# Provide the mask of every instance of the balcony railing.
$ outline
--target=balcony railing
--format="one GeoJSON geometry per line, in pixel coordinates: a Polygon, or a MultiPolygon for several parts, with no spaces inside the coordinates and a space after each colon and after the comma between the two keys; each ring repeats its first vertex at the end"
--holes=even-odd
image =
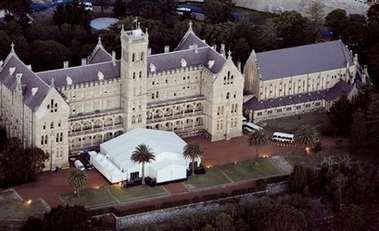
{"type": "Polygon", "coordinates": [[[162,121],[174,120],[183,118],[187,118],[193,116],[205,115],[203,114],[205,113],[201,110],[199,110],[199,111],[183,113],[172,115],[165,116],[153,118],[147,118],[147,124],[151,123],[164,122],[162,121]]]}
{"type": "Polygon", "coordinates": [[[72,115],[69,116],[69,122],[71,122],[79,120],[88,119],[105,116],[110,115],[122,114],[122,110],[120,109],[114,109],[110,110],[99,110],[94,112],[88,113],[79,113],[72,115]]]}
{"type": "Polygon", "coordinates": [[[198,95],[193,97],[187,98],[189,97],[184,97],[173,99],[164,100],[160,101],[155,101],[147,103],[147,109],[150,109],[158,107],[167,106],[172,106],[176,104],[188,103],[198,101],[206,99],[204,95],[198,95]]]}
{"type": "Polygon", "coordinates": [[[120,124],[110,125],[98,128],[91,128],[79,130],[70,131],[69,133],[69,137],[85,135],[107,131],[118,130],[123,129],[123,125],[121,122],[120,124]]]}

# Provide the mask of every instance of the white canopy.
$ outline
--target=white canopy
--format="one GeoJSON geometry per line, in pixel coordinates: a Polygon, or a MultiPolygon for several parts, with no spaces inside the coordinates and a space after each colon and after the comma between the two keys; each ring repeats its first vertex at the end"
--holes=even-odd
{"type": "MultiPolygon", "coordinates": [[[[156,179],[156,183],[178,180],[186,178],[186,171],[191,160],[183,158],[183,149],[186,144],[182,139],[173,132],[148,129],[137,128],[129,132],[119,136],[100,145],[100,154],[91,155],[91,159],[95,168],[99,170],[110,182],[114,183],[123,180],[130,180],[131,175],[135,176],[138,172],[138,176],[141,177],[142,168],[142,164],[134,163],[131,159],[132,154],[138,145],[143,144],[147,145],[151,149],[156,159],[150,163],[145,163],[145,177],[149,176],[156,179]]],[[[200,164],[201,159],[195,160],[200,164]]]]}

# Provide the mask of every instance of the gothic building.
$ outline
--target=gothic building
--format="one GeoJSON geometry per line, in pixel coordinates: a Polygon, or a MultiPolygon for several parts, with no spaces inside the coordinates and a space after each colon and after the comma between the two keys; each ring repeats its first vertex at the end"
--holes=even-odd
{"type": "Polygon", "coordinates": [[[245,88],[252,92],[254,97],[244,103],[244,115],[254,122],[270,119],[305,113],[315,111],[328,111],[331,106],[344,91],[348,95],[350,99],[356,95],[361,85],[366,82],[367,74],[367,70],[363,69],[359,64],[357,55],[354,56],[346,47],[341,40],[327,42],[269,51],[257,53],[253,50],[244,67],[245,83],[245,88]]]}
{"type": "Polygon", "coordinates": [[[149,49],[148,33],[139,27],[129,31],[121,30],[121,44],[122,48],[121,59],[117,61],[114,51],[111,55],[103,47],[100,40],[90,56],[82,61],[82,66],[70,67],[66,61],[62,69],[34,72],[31,66],[25,64],[19,59],[12,46],[9,55],[0,65],[0,104],[1,110],[0,125],[6,129],[8,137],[20,137],[25,147],[38,147],[50,154],[45,170],[53,170],[57,166],[67,166],[69,152],[91,148],[135,128],[145,128],[172,131],[183,137],[202,134],[212,141],[231,139],[242,135],[242,110],[244,78],[240,71],[232,61],[230,52],[226,55],[223,48],[218,52],[196,36],[190,23],[189,29],[174,51],[157,54],[150,54],[149,49]]]}

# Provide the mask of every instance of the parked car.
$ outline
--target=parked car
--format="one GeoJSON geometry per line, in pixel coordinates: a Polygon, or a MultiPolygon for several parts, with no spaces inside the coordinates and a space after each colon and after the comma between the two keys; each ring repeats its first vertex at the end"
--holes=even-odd
{"type": "Polygon", "coordinates": [[[79,160],[75,160],[74,163],[75,168],[80,169],[78,170],[84,171],[85,169],[85,168],[81,161],[79,160]]]}
{"type": "Polygon", "coordinates": [[[90,160],[86,160],[84,164],[86,169],[89,170],[93,170],[94,168],[94,167],[91,161],[90,160]]]}

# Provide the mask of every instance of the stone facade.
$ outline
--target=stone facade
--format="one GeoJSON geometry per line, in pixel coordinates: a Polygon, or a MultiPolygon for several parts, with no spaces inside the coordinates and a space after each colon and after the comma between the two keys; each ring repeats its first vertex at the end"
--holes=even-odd
{"type": "Polygon", "coordinates": [[[69,67],[67,62],[62,69],[35,73],[17,57],[12,46],[11,52],[0,66],[1,126],[5,128],[9,137],[20,137],[26,147],[38,147],[50,154],[45,170],[55,170],[56,166],[68,165],[68,153],[96,147],[103,142],[138,127],[172,131],[183,137],[198,135],[204,135],[212,141],[231,139],[242,135],[242,111],[244,78],[240,71],[232,61],[230,51],[227,56],[224,51],[218,52],[195,35],[190,24],[189,29],[178,46],[174,51],[150,55],[148,45],[148,33],[138,28],[129,31],[121,30],[121,43],[122,47],[121,60],[116,60],[115,53],[109,54],[99,42],[88,59],[84,59],[80,67],[69,67]]]}

